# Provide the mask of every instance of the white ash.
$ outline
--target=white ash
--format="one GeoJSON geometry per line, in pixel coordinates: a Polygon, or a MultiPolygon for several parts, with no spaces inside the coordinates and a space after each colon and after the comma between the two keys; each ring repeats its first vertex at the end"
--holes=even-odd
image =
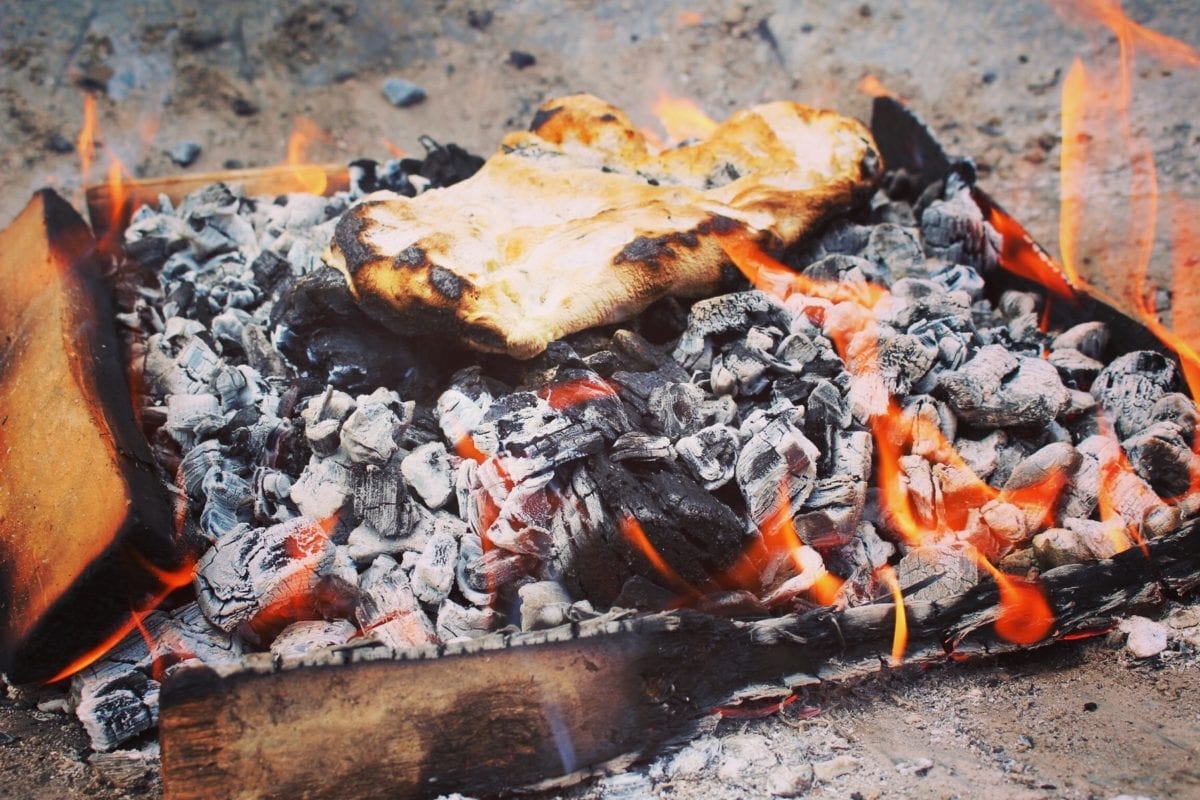
{"type": "Polygon", "coordinates": [[[307,620],[295,622],[288,626],[275,638],[270,647],[270,653],[284,659],[298,657],[318,649],[344,644],[357,634],[357,627],[347,620],[340,619],[332,620],[307,620]]]}
{"type": "Polygon", "coordinates": [[[454,470],[445,446],[440,442],[430,442],[415,449],[402,460],[401,469],[404,478],[421,499],[427,508],[434,510],[444,507],[450,499],[454,490],[453,479],[454,470]]]}

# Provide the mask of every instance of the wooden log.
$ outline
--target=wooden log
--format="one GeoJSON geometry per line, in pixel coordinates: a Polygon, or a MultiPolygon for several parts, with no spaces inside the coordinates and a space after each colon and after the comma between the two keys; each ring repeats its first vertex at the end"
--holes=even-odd
{"type": "MultiPolygon", "coordinates": [[[[374,644],[344,647],[285,663],[263,654],[224,669],[188,668],[169,676],[162,689],[160,718],[165,795],[169,800],[311,796],[425,798],[451,792],[486,794],[537,782],[559,783],[649,753],[686,734],[715,706],[747,697],[782,696],[801,686],[850,680],[887,668],[896,607],[881,602],[836,613],[826,611],[744,623],[686,611],[620,619],[606,618],[538,633],[487,637],[467,645],[396,653],[374,644]]],[[[1136,548],[1105,561],[1059,568],[1043,574],[1042,584],[1056,620],[1046,642],[1106,628],[1123,609],[1161,598],[1174,587],[1194,588],[1200,569],[1200,524],[1194,522],[1149,545],[1149,558],[1136,548]]],[[[1000,592],[987,581],[958,596],[908,606],[909,665],[1022,649],[994,632],[1000,592]]]]}
{"type": "Polygon", "coordinates": [[[127,225],[131,214],[141,205],[159,203],[159,195],[165,195],[175,204],[188,194],[214,183],[240,185],[248,196],[267,195],[271,196],[294,192],[307,192],[328,194],[347,189],[349,185],[349,174],[345,165],[286,165],[174,176],[123,182],[119,184],[98,184],[86,189],[86,199],[89,216],[97,239],[113,241],[112,235],[119,237],[127,225]]]}
{"type": "Polygon", "coordinates": [[[135,420],[116,333],[114,313],[91,232],[71,206],[51,190],[41,190],[0,238],[0,487],[0,667],[14,683],[51,679],[83,654],[101,644],[163,585],[152,572],[177,566],[172,511],[148,447],[135,420]]]}

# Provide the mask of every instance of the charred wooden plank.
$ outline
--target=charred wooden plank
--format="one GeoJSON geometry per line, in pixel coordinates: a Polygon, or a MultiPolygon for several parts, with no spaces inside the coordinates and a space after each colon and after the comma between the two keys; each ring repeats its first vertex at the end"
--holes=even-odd
{"type": "Polygon", "coordinates": [[[73,209],[52,190],[41,190],[0,239],[0,415],[0,667],[14,683],[48,679],[105,639],[162,584],[145,565],[167,570],[176,564],[172,512],[148,447],[135,420],[115,328],[114,313],[91,232],[73,209]]]}
{"type": "MultiPolygon", "coordinates": [[[[646,753],[688,733],[703,715],[751,686],[760,697],[765,686],[783,696],[799,686],[849,680],[887,668],[896,607],[881,602],[836,613],[825,610],[749,623],[684,611],[623,619],[605,618],[531,634],[486,636],[467,645],[394,653],[382,646],[333,649],[284,664],[265,655],[250,657],[237,667],[184,669],[169,677],[160,696],[164,787],[167,799],[313,796],[427,798],[454,791],[481,794],[601,768],[604,764],[646,753]]],[[[1149,557],[1136,547],[1105,561],[1061,567],[1043,574],[1042,586],[1057,619],[1046,643],[1080,632],[1102,629],[1132,604],[1194,589],[1200,582],[1200,523],[1194,522],[1148,544],[1149,557]]],[[[995,633],[999,596],[997,585],[988,580],[957,596],[909,604],[907,663],[920,665],[965,656],[1022,649],[995,633]]]]}

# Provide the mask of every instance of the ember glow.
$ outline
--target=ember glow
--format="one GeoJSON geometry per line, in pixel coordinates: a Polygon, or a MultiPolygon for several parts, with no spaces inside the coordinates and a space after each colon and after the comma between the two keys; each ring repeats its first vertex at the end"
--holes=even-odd
{"type": "Polygon", "coordinates": [[[97,131],[95,95],[85,92],[83,104],[83,124],[79,135],[76,141],[76,147],[80,160],[80,167],[83,183],[87,183],[95,157],[96,147],[95,140],[97,131]]]}
{"type": "Polygon", "coordinates": [[[649,540],[637,519],[631,515],[625,515],[618,522],[622,534],[638,553],[645,557],[655,571],[668,583],[669,587],[680,594],[694,599],[703,595],[677,573],[665,560],[649,540]]]}
{"type": "Polygon", "coordinates": [[[907,99],[889,89],[875,74],[868,73],[859,80],[856,87],[860,92],[871,97],[891,97],[903,103],[907,103],[907,99]]]}
{"type": "Polygon", "coordinates": [[[999,610],[994,626],[997,634],[1008,641],[1023,645],[1032,645],[1046,638],[1054,626],[1055,618],[1043,591],[1036,583],[1003,573],[981,554],[971,549],[978,566],[991,574],[999,589],[999,610]]]}

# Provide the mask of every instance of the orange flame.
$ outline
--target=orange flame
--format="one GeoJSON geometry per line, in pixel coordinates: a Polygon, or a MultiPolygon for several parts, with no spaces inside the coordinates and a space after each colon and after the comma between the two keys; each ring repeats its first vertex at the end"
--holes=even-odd
{"type": "Polygon", "coordinates": [[[644,556],[658,574],[669,583],[671,588],[680,594],[694,598],[700,597],[701,593],[677,573],[665,560],[649,540],[637,519],[631,515],[623,515],[619,521],[619,526],[623,535],[634,547],[640,553],[644,556]]]}
{"type": "Polygon", "coordinates": [[[154,591],[139,608],[131,611],[129,618],[96,646],[71,662],[45,683],[52,684],[69,677],[97,661],[135,629],[142,625],[144,618],[162,603],[173,592],[191,583],[195,568],[195,559],[189,556],[180,567],[172,570],[163,570],[146,561],[139,553],[132,553],[133,558],[159,582],[160,588],[154,591]]]}
{"type": "Polygon", "coordinates": [[[97,129],[95,95],[88,93],[84,93],[83,125],[76,142],[76,148],[80,158],[82,179],[83,183],[87,183],[95,156],[96,148],[95,140],[97,129]]]}
{"type": "Polygon", "coordinates": [[[1044,592],[1036,583],[1005,574],[998,569],[985,556],[971,549],[975,563],[991,574],[999,589],[999,610],[994,626],[996,633],[1003,638],[1016,644],[1031,645],[1045,639],[1052,629],[1055,619],[1044,592]]]}
{"type": "Polygon", "coordinates": [[[393,158],[401,159],[406,157],[407,153],[401,148],[386,138],[382,138],[382,142],[385,148],[393,158]]]}
{"type": "Polygon", "coordinates": [[[704,24],[704,18],[702,14],[696,11],[689,10],[685,10],[680,12],[677,18],[678,27],[683,28],[698,26],[704,24]]]}
{"type": "Polygon", "coordinates": [[[894,571],[890,566],[884,565],[879,571],[879,575],[890,590],[895,607],[895,624],[891,657],[893,666],[901,664],[907,644],[908,636],[908,630],[905,606],[901,587],[894,571]]]}
{"type": "Polygon", "coordinates": [[[292,174],[300,184],[300,191],[319,195],[325,192],[328,180],[325,171],[318,166],[307,162],[307,152],[314,142],[329,144],[333,141],[332,136],[306,117],[296,117],[287,147],[286,163],[291,169],[292,174]]]}
{"type": "Polygon", "coordinates": [[[697,104],[687,98],[674,97],[660,90],[658,99],[652,104],[653,111],[666,132],[669,143],[677,143],[693,139],[705,139],[717,129],[717,123],[699,108],[697,104]]]}
{"type": "Polygon", "coordinates": [[[856,85],[858,91],[871,97],[890,97],[902,103],[908,103],[908,99],[890,90],[875,74],[867,73],[860,79],[856,85]]]}

